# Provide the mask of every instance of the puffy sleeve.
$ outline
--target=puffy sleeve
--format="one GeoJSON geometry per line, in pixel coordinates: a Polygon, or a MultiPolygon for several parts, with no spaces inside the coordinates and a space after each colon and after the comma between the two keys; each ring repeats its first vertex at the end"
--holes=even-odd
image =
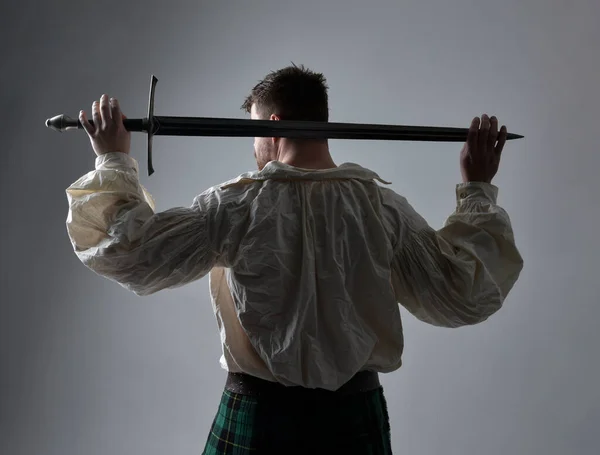
{"type": "Polygon", "coordinates": [[[84,265],[98,274],[116,282],[139,296],[152,294],[163,289],[178,287],[203,277],[215,266],[223,262],[235,247],[235,241],[244,225],[248,212],[241,198],[231,192],[222,195],[217,188],[212,188],[194,198],[192,205],[188,207],[179,207],[156,213],[153,199],[139,181],[137,161],[125,153],[115,152],[97,157],[95,169],[80,178],[67,188],[66,192],[69,206],[66,228],[75,253],[84,265]]]}
{"type": "Polygon", "coordinates": [[[482,182],[471,182],[456,185],[457,208],[447,219],[442,229],[436,231],[416,212],[404,198],[394,193],[388,197],[387,207],[394,213],[396,234],[392,263],[392,284],[398,302],[417,318],[432,325],[447,327],[456,327],[480,323],[499,310],[518,278],[523,267],[523,260],[516,246],[510,219],[506,211],[496,204],[498,187],[482,182]]]}

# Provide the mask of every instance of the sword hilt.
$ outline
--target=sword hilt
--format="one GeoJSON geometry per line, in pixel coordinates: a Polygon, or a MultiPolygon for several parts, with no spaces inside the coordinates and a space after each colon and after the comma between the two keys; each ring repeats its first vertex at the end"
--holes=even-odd
{"type": "MultiPolygon", "coordinates": [[[[152,160],[152,141],[156,128],[156,121],[154,117],[154,98],[157,79],[153,74],[152,76],[149,96],[148,115],[146,118],[138,119],[124,119],[123,123],[126,130],[136,132],[147,132],[148,174],[152,175],[154,171],[152,160]]],[[[45,120],[45,126],[57,132],[63,132],[72,129],[83,129],[83,126],[79,120],[63,114],[45,120]]],[[[88,122],[94,127],[93,119],[88,122]]]]}
{"type": "MultiPolygon", "coordinates": [[[[47,119],[45,123],[46,127],[58,132],[63,132],[72,129],[84,129],[79,119],[75,119],[66,115],[62,114],[51,118],[47,119]]],[[[147,119],[123,119],[124,126],[127,131],[142,132],[147,132],[147,119]]],[[[95,126],[93,120],[89,120],[89,123],[93,126],[95,126]]]]}

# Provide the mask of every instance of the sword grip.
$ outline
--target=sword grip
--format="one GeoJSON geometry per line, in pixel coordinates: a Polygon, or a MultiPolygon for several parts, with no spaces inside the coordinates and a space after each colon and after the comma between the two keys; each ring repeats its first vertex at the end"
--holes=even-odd
{"type": "MultiPolygon", "coordinates": [[[[77,119],[61,114],[46,120],[45,126],[59,132],[62,132],[73,129],[83,129],[81,122],[77,119]]],[[[147,131],[147,119],[126,119],[123,121],[126,131],[141,132],[147,131]]],[[[89,122],[93,127],[95,126],[93,120],[89,120],[89,122]]]]}

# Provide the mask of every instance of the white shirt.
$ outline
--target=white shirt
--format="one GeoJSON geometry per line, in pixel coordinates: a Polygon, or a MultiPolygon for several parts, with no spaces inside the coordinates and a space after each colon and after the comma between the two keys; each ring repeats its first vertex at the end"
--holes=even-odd
{"type": "Polygon", "coordinates": [[[433,230],[402,196],[376,182],[384,183],[375,172],[350,162],[328,170],[303,170],[272,160],[263,170],[249,172],[195,196],[192,205],[155,213],[153,199],[139,181],[137,160],[117,151],[97,157],[95,169],[80,178],[66,190],[69,204],[67,228],[75,253],[88,268],[142,296],[189,283],[209,274],[210,295],[222,342],[221,367],[232,372],[243,372],[281,384],[336,390],[361,369],[388,373],[400,368],[403,349],[403,332],[398,303],[422,321],[438,326],[455,327],[480,323],[499,310],[522,270],[523,261],[517,249],[508,214],[496,203],[498,187],[478,181],[456,185],[457,206],[441,230],[433,230]]]}

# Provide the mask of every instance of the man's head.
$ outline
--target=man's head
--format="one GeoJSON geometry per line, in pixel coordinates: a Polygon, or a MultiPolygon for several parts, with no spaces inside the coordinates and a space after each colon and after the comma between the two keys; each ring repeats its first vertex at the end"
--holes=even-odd
{"type": "MultiPolygon", "coordinates": [[[[289,120],[328,121],[329,116],[328,99],[326,80],[322,74],[313,72],[302,66],[298,67],[292,63],[292,65],[270,73],[254,87],[241,108],[251,114],[252,120],[289,120]]],[[[254,144],[254,154],[260,170],[270,161],[277,159],[281,139],[256,137],[254,144]]],[[[294,142],[298,143],[303,141],[287,139],[288,142],[294,142]]]]}

